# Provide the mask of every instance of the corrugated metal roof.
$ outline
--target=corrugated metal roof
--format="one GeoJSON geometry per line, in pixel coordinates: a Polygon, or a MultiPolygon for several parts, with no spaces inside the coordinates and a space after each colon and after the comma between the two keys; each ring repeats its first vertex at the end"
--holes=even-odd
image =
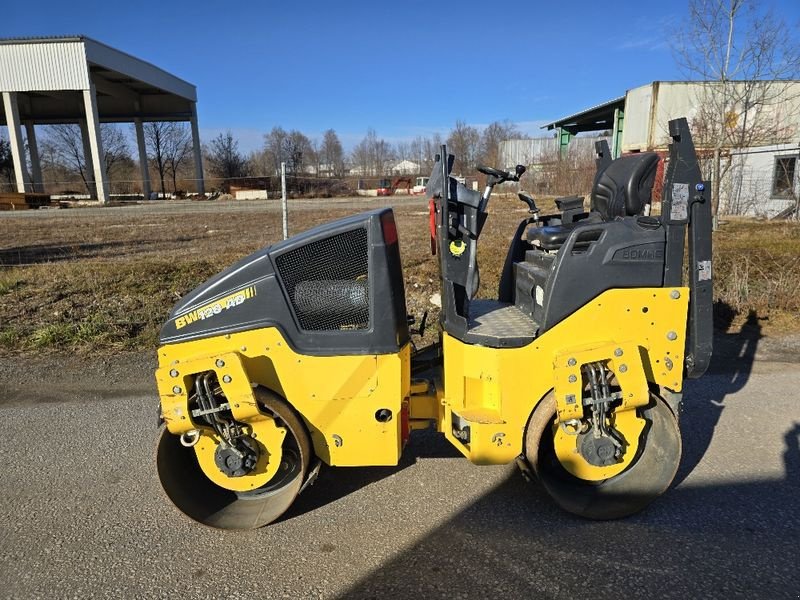
{"type": "Polygon", "coordinates": [[[196,90],[195,86],[176,76],[148,62],[90,38],[84,38],[87,60],[102,67],[122,73],[152,86],[177,95],[192,101],[196,101],[196,90]]]}
{"type": "Polygon", "coordinates": [[[552,129],[563,124],[568,124],[579,119],[583,116],[607,108],[625,101],[625,96],[623,96],[610,100],[565,117],[554,121],[541,127],[543,129],[552,129]]]}
{"type": "Polygon", "coordinates": [[[89,82],[87,62],[114,71],[168,93],[174,94],[191,101],[196,101],[196,89],[194,85],[152,64],[84,35],[53,36],[9,38],[0,38],[0,91],[47,91],[88,89],[89,82]]]}
{"type": "Polygon", "coordinates": [[[42,36],[26,36],[14,37],[0,38],[0,45],[5,44],[32,43],[43,43],[63,41],[81,41],[87,38],[87,36],[79,34],[74,35],[64,35],[42,36]]]}

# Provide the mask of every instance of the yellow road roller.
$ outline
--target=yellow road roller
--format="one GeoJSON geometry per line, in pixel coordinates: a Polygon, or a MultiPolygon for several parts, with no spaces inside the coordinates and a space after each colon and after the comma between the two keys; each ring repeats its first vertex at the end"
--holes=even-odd
{"type": "Polygon", "coordinates": [[[477,248],[494,186],[521,178],[524,166],[509,171],[479,166],[487,181],[484,191],[469,190],[450,175],[453,159],[443,146],[426,189],[430,200],[431,248],[439,265],[442,301],[438,343],[417,350],[411,342],[397,232],[392,209],[379,209],[326,224],[256,252],[196,288],[175,306],[161,332],[156,375],[163,428],[157,447],[157,470],[166,494],[181,511],[198,522],[223,529],[257,528],[276,520],[310,484],[323,466],[396,466],[412,431],[433,427],[475,465],[518,464],[525,475],[537,479],[559,507],[590,520],[621,518],[640,510],[670,487],[682,454],[678,422],[684,377],[700,377],[708,367],[712,346],[711,214],[707,183],[702,180],[686,119],[669,122],[670,145],[659,211],[653,211],[652,193],[660,159],[656,153],[640,152],[612,160],[606,143],[597,144],[597,168],[588,211],[580,197],[559,198],[557,214],[541,215],[532,196],[519,192],[529,211],[512,236],[495,300],[476,299],[479,283],[477,248]]]}

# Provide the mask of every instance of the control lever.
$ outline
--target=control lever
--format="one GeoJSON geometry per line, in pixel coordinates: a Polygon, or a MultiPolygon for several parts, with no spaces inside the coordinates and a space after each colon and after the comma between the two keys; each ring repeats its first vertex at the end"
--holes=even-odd
{"type": "Polygon", "coordinates": [[[518,182],[520,178],[526,171],[526,167],[523,165],[516,165],[514,174],[512,174],[507,171],[492,168],[482,165],[478,165],[477,170],[485,175],[496,178],[495,179],[494,183],[502,183],[508,181],[518,182]]]}
{"type": "Polygon", "coordinates": [[[529,208],[528,212],[534,216],[534,220],[538,221],[538,217],[539,209],[536,205],[534,199],[531,195],[524,191],[520,191],[518,194],[519,199],[525,203],[529,208]]]}
{"type": "MultiPolygon", "coordinates": [[[[426,329],[428,314],[428,310],[424,311],[418,328],[414,329],[409,328],[410,333],[423,337],[426,329]]],[[[407,322],[409,326],[415,324],[416,320],[413,315],[407,315],[407,322]]]]}

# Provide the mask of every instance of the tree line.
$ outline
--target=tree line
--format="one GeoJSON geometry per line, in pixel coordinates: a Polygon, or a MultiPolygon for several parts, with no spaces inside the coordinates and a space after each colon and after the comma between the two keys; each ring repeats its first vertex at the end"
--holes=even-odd
{"type": "Polygon", "coordinates": [[[466,174],[472,172],[478,163],[499,166],[499,149],[501,141],[528,137],[509,121],[496,121],[483,128],[469,125],[459,120],[445,138],[437,132],[427,136],[417,136],[409,140],[392,143],[379,136],[375,129],[369,128],[363,138],[347,154],[335,129],[328,129],[320,139],[312,138],[297,130],[286,131],[281,127],[275,127],[264,136],[263,146],[247,155],[240,151],[238,141],[230,131],[220,134],[209,143],[205,150],[206,166],[212,176],[226,179],[249,176],[276,176],[280,174],[282,162],[286,164],[287,173],[291,176],[319,176],[342,177],[349,173],[361,176],[380,176],[388,174],[392,165],[400,161],[408,161],[415,164],[419,173],[429,173],[443,141],[447,144],[449,151],[457,157],[453,172],[466,174]]]}
{"type": "MultiPolygon", "coordinates": [[[[347,153],[335,129],[328,129],[318,139],[295,129],[288,131],[278,125],[264,135],[262,147],[248,153],[241,151],[238,140],[231,131],[222,132],[202,147],[206,175],[213,178],[228,179],[252,176],[278,176],[283,162],[290,177],[310,176],[341,178],[349,174],[366,177],[389,175],[391,167],[401,160],[416,164],[418,173],[429,173],[443,141],[456,157],[454,172],[468,174],[480,163],[497,166],[500,141],[527,137],[510,121],[498,121],[481,128],[459,120],[446,136],[437,133],[392,143],[378,135],[374,128],[369,128],[363,138],[347,153]]],[[[84,154],[84,141],[78,124],[37,126],[38,146],[44,181],[60,191],[93,193],[94,173],[90,160],[84,154]]],[[[144,139],[153,191],[164,194],[178,192],[183,182],[194,178],[191,131],[188,124],[179,122],[148,122],[143,124],[144,139]]],[[[140,186],[141,175],[135,151],[135,132],[131,126],[103,123],[100,128],[106,175],[118,192],[129,188],[132,193],[140,186]]],[[[13,184],[13,170],[8,141],[0,139],[0,178],[4,183],[13,184]]]]}

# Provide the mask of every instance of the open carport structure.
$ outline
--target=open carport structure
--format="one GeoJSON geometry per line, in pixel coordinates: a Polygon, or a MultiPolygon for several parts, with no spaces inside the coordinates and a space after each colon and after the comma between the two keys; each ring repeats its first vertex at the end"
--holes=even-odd
{"type": "Polygon", "coordinates": [[[87,170],[99,202],[106,202],[109,195],[99,123],[104,122],[129,122],[135,125],[143,192],[147,198],[151,190],[144,139],[143,121],[187,121],[191,124],[197,192],[203,194],[204,188],[196,106],[197,99],[195,86],[155,66],[85,36],[0,39],[0,87],[4,110],[0,112],[0,124],[8,127],[17,191],[41,191],[43,187],[35,130],[36,124],[80,124],[87,170]],[[23,127],[29,153],[30,173],[23,138],[23,127]]]}

